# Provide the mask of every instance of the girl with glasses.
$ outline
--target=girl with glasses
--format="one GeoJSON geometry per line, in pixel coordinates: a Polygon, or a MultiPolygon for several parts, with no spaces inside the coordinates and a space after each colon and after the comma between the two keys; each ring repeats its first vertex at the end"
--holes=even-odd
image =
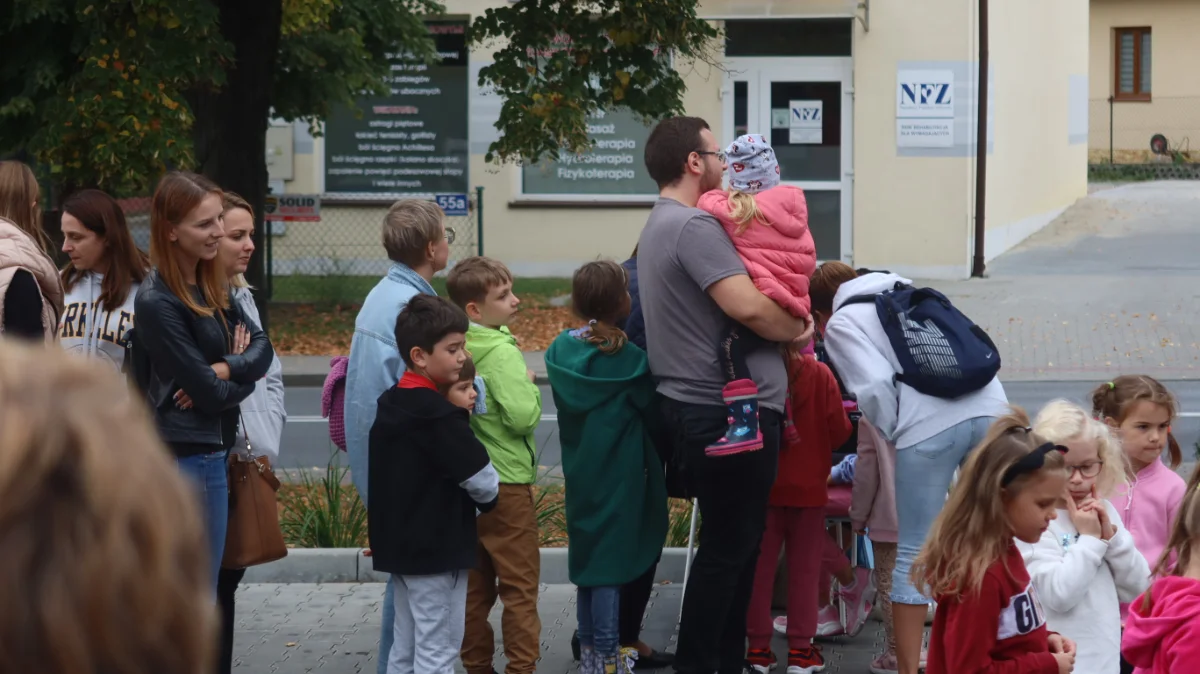
{"type": "Polygon", "coordinates": [[[1150,585],[1150,569],[1113,504],[1106,499],[1125,481],[1126,459],[1119,442],[1103,422],[1093,419],[1085,410],[1070,402],[1054,401],[1045,406],[1033,424],[1034,432],[1048,441],[1068,447],[1064,462],[1069,475],[1066,488],[1056,507],[1058,516],[1035,544],[1017,543],[1044,608],[1048,627],[1079,644],[1075,671],[1102,674],[1120,673],[1121,618],[1120,603],[1131,601],[1150,585]]]}

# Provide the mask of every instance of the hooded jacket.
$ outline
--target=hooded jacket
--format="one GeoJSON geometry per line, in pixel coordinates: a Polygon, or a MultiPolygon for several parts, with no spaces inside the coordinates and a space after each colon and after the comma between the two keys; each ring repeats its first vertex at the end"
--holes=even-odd
{"type": "MultiPolygon", "coordinates": [[[[58,335],[61,346],[68,352],[105,362],[120,371],[124,363],[127,341],[127,333],[134,327],[135,315],[135,300],[141,284],[133,282],[123,304],[115,307],[99,306],[98,299],[102,293],[103,274],[88,271],[82,274],[65,296],[65,304],[58,323],[58,335]]],[[[256,324],[259,317],[255,314],[256,324]]]]}
{"type": "Polygon", "coordinates": [[[629,342],[614,354],[606,354],[582,338],[584,331],[565,331],[550,346],[546,354],[546,367],[557,409],[565,486],[565,505],[569,541],[568,558],[570,581],[580,587],[619,586],[642,575],[654,562],[662,548],[667,528],[667,495],[662,464],[646,424],[657,414],[655,387],[644,351],[629,342]]]}
{"type": "Polygon", "coordinates": [[[885,437],[901,450],[926,440],[964,421],[981,417],[994,417],[1004,414],[1007,408],[1007,398],[999,379],[995,378],[982,389],[954,399],[944,399],[924,394],[895,379],[901,368],[890,342],[879,320],[874,303],[859,303],[843,306],[850,297],[867,294],[876,294],[892,289],[897,282],[911,284],[910,280],[894,274],[877,272],[863,275],[842,284],[834,297],[833,314],[826,326],[823,343],[847,390],[855,394],[861,411],[885,437]]]}
{"type": "Polygon", "coordinates": [[[856,530],[868,528],[868,535],[873,543],[898,543],[898,517],[895,495],[895,474],[896,450],[867,419],[860,419],[858,428],[857,457],[849,515],[856,530]]]}
{"type": "Polygon", "coordinates": [[[769,504],[776,507],[823,508],[828,500],[827,480],[830,475],[833,451],[847,441],[853,429],[842,403],[841,394],[832,372],[812,354],[788,359],[789,385],[791,402],[798,439],[786,444],[779,456],[778,475],[769,497],[769,504]]]}
{"type": "MultiPolygon", "coordinates": [[[[41,300],[40,321],[45,342],[56,341],[58,321],[63,309],[63,290],[58,271],[53,262],[31,237],[9,220],[0,217],[0,316],[4,316],[5,299],[17,273],[23,270],[31,275],[36,283],[41,300]]],[[[0,335],[5,332],[4,320],[0,320],[0,335]]]]}
{"type": "Polygon", "coordinates": [[[527,365],[514,337],[506,326],[496,329],[471,323],[466,336],[466,346],[485,385],[485,413],[471,417],[471,427],[487,450],[503,484],[527,485],[535,483],[537,471],[537,456],[534,433],[541,419],[541,390],[529,379],[527,365]]]}
{"type": "Polygon", "coordinates": [[[1142,609],[1142,598],[1135,599],[1128,615],[1122,640],[1122,654],[1135,668],[1135,674],[1180,674],[1197,671],[1200,666],[1200,580],[1175,576],[1157,579],[1150,590],[1152,603],[1148,611],[1142,609]]]}
{"type": "Polygon", "coordinates": [[[490,512],[498,501],[499,481],[484,448],[471,432],[466,411],[451,404],[428,378],[407,370],[397,385],[381,394],[369,439],[368,530],[375,571],[404,575],[429,575],[475,568],[478,561],[476,511],[490,512]]]}
{"type": "Polygon", "coordinates": [[[803,190],[791,185],[779,185],[753,195],[758,209],[767,222],[753,221],[739,234],[740,225],[732,217],[728,192],[713,190],[701,196],[697,207],[715,216],[729,235],[750,276],[759,290],[796,317],[807,317],[810,312],[809,284],[816,267],[815,243],[808,226],[808,212],[803,190]]]}

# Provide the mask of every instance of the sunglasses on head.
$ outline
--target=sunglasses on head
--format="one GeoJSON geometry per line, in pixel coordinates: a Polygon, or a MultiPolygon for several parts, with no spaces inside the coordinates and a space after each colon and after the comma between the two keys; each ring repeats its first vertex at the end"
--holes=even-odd
{"type": "Polygon", "coordinates": [[[1021,475],[1038,471],[1045,465],[1045,458],[1051,451],[1058,451],[1064,454],[1068,453],[1068,447],[1048,442],[1041,445],[1022,458],[1005,471],[1002,478],[1002,487],[1006,487],[1021,475]]]}

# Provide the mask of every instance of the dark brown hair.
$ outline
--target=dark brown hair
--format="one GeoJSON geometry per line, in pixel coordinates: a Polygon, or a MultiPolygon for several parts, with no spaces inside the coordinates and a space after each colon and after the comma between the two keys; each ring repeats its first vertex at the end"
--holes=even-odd
{"type": "Polygon", "coordinates": [[[473,381],[477,373],[475,365],[471,357],[467,357],[463,364],[457,382],[447,384],[439,383],[438,386],[439,391],[444,396],[448,394],[450,389],[457,384],[466,381],[473,381]]]}
{"type": "MultiPolygon", "coordinates": [[[[1098,419],[1106,422],[1111,420],[1119,426],[1139,402],[1147,402],[1164,407],[1168,412],[1171,420],[1175,418],[1177,411],[1177,403],[1175,398],[1163,384],[1151,377],[1144,375],[1122,375],[1097,387],[1092,394],[1093,415],[1098,419]]],[[[1182,450],[1173,433],[1168,432],[1167,441],[1171,469],[1177,468],[1182,462],[1182,450]]]]}
{"type": "Polygon", "coordinates": [[[151,243],[150,258],[166,286],[195,314],[201,316],[212,316],[218,311],[228,308],[227,278],[218,270],[218,260],[201,260],[196,271],[196,280],[207,306],[203,306],[196,301],[186,282],[170,238],[173,228],[178,225],[211,193],[223,198],[220,188],[207,178],[193,173],[176,171],[169,173],[161,179],[153,195],[151,217],[151,243]]]}
{"type": "Polygon", "coordinates": [[[586,340],[595,345],[603,352],[610,354],[619,351],[627,343],[627,336],[617,325],[627,316],[630,306],[627,274],[622,266],[610,260],[600,260],[585,264],[575,272],[572,282],[572,310],[579,318],[592,322],[586,340]]]}
{"type": "Polygon", "coordinates": [[[833,302],[837,292],[841,285],[857,277],[859,273],[847,264],[839,261],[830,261],[822,264],[817,268],[811,277],[809,291],[812,311],[821,313],[827,318],[833,313],[833,302]]]}
{"type": "Polygon", "coordinates": [[[474,256],[462,260],[455,265],[448,275],[446,284],[449,297],[456,305],[465,310],[467,305],[472,302],[483,302],[492,288],[513,282],[513,276],[505,264],[492,258],[481,256],[474,256]]]}
{"type": "Polygon", "coordinates": [[[693,152],[701,151],[701,131],[710,128],[706,121],[697,117],[678,116],[665,119],[657,124],[646,141],[644,153],[644,161],[650,176],[661,189],[676,183],[684,176],[686,163],[693,152]]]}
{"type": "Polygon", "coordinates": [[[107,672],[129,674],[206,674],[210,671],[217,625],[204,532],[192,488],[180,474],[137,396],[129,395],[119,374],[94,363],[7,340],[0,343],[0,537],[5,543],[0,560],[0,641],[0,671],[63,674],[107,672]]]}
{"type": "MultiPolygon", "coordinates": [[[[104,243],[108,268],[101,283],[101,293],[97,302],[106,309],[120,307],[126,300],[133,283],[141,283],[147,276],[150,264],[148,255],[137,247],[130,233],[124,213],[116,201],[106,193],[95,189],[85,189],[70,196],[62,203],[62,212],[76,218],[88,230],[96,234],[104,243]]],[[[65,292],[70,292],[84,274],[69,261],[60,274],[65,292]]]]}
{"type": "Polygon", "coordinates": [[[397,317],[395,328],[395,337],[398,349],[406,367],[412,368],[411,351],[418,347],[427,353],[432,353],[437,343],[450,334],[467,332],[470,323],[464,311],[444,298],[422,294],[418,294],[409,301],[397,317]]]}

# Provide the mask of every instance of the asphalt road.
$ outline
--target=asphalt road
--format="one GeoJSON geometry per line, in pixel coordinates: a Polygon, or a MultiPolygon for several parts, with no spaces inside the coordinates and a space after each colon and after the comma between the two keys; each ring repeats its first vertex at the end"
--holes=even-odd
{"type": "MultiPolygon", "coordinates": [[[[334,453],[344,466],[346,457],[329,442],[326,421],[320,417],[320,387],[291,387],[285,392],[289,419],[284,431],[280,464],[284,469],[323,470],[334,453]]],[[[1004,384],[1011,402],[1027,409],[1032,414],[1048,401],[1064,397],[1089,406],[1088,396],[1093,384],[1077,382],[1013,382],[1004,384]]],[[[1180,401],[1181,416],[1174,425],[1174,431],[1184,451],[1186,465],[1179,470],[1186,475],[1195,459],[1195,446],[1200,437],[1200,381],[1174,381],[1167,384],[1180,401]]],[[[549,477],[561,476],[556,409],[548,386],[542,386],[543,406],[543,420],[536,434],[536,441],[545,475],[549,477]]]]}

